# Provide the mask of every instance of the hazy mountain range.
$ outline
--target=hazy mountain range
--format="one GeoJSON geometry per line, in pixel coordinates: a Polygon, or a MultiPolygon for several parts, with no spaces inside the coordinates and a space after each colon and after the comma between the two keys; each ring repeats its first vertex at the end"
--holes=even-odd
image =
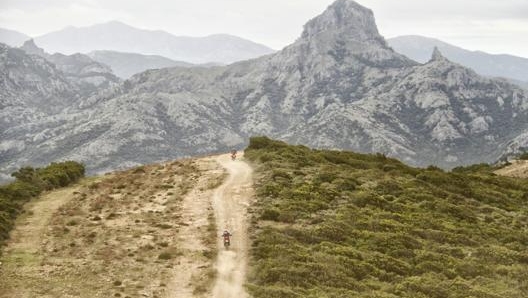
{"type": "Polygon", "coordinates": [[[115,21],[86,27],[68,27],[58,31],[35,37],[35,42],[49,53],[59,52],[64,54],[83,53],[99,50],[105,50],[137,53],[149,55],[160,55],[174,60],[192,63],[206,63],[211,62],[228,63],[257,57],[274,52],[271,48],[231,35],[221,34],[199,37],[175,36],[164,31],[143,30],[115,21]]]}
{"type": "MultiPolygon", "coordinates": [[[[112,21],[85,27],[75,27],[71,26],[57,31],[34,37],[35,43],[49,53],[60,53],[64,54],[87,53],[100,50],[163,56],[173,60],[196,64],[211,63],[218,63],[225,64],[257,57],[274,52],[271,48],[236,36],[225,34],[218,34],[202,37],[176,36],[162,30],[146,30],[133,27],[118,21],[112,21]]],[[[14,47],[20,46],[25,41],[32,38],[24,34],[12,30],[0,29],[0,41],[14,47]]]]}
{"type": "Polygon", "coordinates": [[[116,89],[110,89],[105,95],[79,101],[72,112],[55,114],[53,119],[31,126],[28,132],[25,124],[10,130],[2,136],[4,146],[10,153],[4,168],[11,168],[21,160],[38,161],[45,159],[70,158],[86,161],[92,170],[101,170],[171,157],[223,150],[242,145],[249,135],[262,134],[319,147],[345,148],[360,151],[380,151],[419,165],[434,163],[444,166],[494,160],[502,155],[508,143],[526,131],[527,95],[514,86],[504,82],[483,78],[471,71],[448,61],[437,51],[429,63],[421,65],[393,51],[378,33],[371,11],[351,1],[339,0],[320,16],[308,22],[300,39],[279,53],[225,67],[201,68],[176,68],[148,71],[135,76],[116,89]],[[42,129],[47,136],[36,140],[27,136],[42,134],[42,129]],[[4,144],[23,144],[23,148],[10,146],[4,144]]]}
{"type": "Polygon", "coordinates": [[[91,58],[96,61],[109,66],[112,70],[114,74],[123,79],[128,79],[133,75],[151,69],[156,69],[174,67],[204,67],[221,66],[221,63],[212,63],[194,64],[181,61],[177,61],[158,55],[146,55],[134,53],[128,53],[112,51],[94,51],[87,54],[91,58]]]}
{"type": "Polygon", "coordinates": [[[350,0],[338,0],[323,13],[306,24],[300,38],[282,51],[255,59],[218,67],[177,67],[145,71],[97,95],[66,100],[69,94],[76,94],[76,86],[48,64],[19,50],[4,47],[2,84],[9,86],[8,93],[0,98],[3,106],[12,106],[5,112],[10,116],[14,108],[19,111],[15,120],[3,122],[0,132],[0,166],[4,174],[23,164],[41,164],[60,159],[72,159],[85,162],[90,172],[99,172],[132,165],[190,155],[223,151],[243,146],[250,135],[263,135],[320,148],[338,148],[364,152],[381,152],[415,165],[435,164],[444,167],[492,161],[528,146],[528,97],[526,91],[505,81],[483,77],[471,70],[447,59],[437,49],[428,63],[420,64],[394,51],[377,31],[372,11],[350,0]],[[35,77],[38,83],[35,95],[66,104],[67,108],[36,117],[31,112],[35,110],[31,99],[23,104],[10,103],[11,99],[27,93],[26,86],[32,86],[35,77]],[[33,63],[43,66],[36,69],[26,67],[33,63]],[[58,78],[52,82],[47,77],[58,78]],[[18,75],[15,83],[11,78],[18,75]]]}
{"type": "MultiPolygon", "coordinates": [[[[274,52],[274,50],[262,45],[231,35],[220,34],[203,37],[195,37],[175,36],[163,31],[143,30],[115,21],[81,28],[71,27],[37,37],[32,42],[48,53],[53,53],[69,55],[80,53],[84,53],[94,60],[110,67],[115,75],[123,79],[127,79],[134,74],[151,69],[179,66],[186,67],[195,65],[205,67],[223,65],[237,61],[253,58],[274,52]]],[[[12,47],[18,47],[31,38],[25,34],[10,30],[0,28],[0,41],[12,47]]]]}
{"type": "Polygon", "coordinates": [[[416,61],[423,63],[427,62],[436,46],[445,57],[452,61],[473,69],[479,74],[492,77],[502,77],[519,81],[520,84],[528,84],[528,59],[520,57],[504,54],[499,55],[486,53],[481,51],[470,51],[444,42],[436,39],[420,36],[411,35],[392,38],[387,40],[390,46],[396,51],[416,61]]]}
{"type": "MultiPolygon", "coordinates": [[[[51,53],[58,52],[66,54],[71,54],[79,52],[87,54],[97,61],[110,66],[114,73],[121,78],[125,79],[144,70],[178,66],[191,66],[197,64],[203,66],[220,65],[242,60],[253,58],[273,52],[271,49],[246,40],[227,35],[214,35],[202,38],[186,37],[177,37],[163,31],[143,30],[116,21],[81,28],[70,27],[35,38],[38,45],[51,53]],[[211,50],[218,47],[220,51],[215,53],[211,50]],[[170,59],[174,53],[179,59],[170,59]],[[230,55],[221,51],[229,52],[232,48],[230,55]],[[214,58],[222,55],[225,58],[214,58]],[[230,59],[225,57],[231,55],[230,59]]],[[[511,55],[503,54],[499,55],[486,53],[481,51],[470,51],[433,38],[413,35],[392,38],[387,40],[388,44],[396,51],[420,63],[426,63],[431,56],[434,47],[438,47],[445,57],[464,66],[471,68],[481,75],[505,78],[523,87],[528,89],[528,59],[511,55]]],[[[16,47],[31,38],[23,33],[0,28],[0,42],[16,47]]]]}
{"type": "Polygon", "coordinates": [[[25,34],[12,30],[1,28],[0,29],[0,42],[8,45],[13,47],[17,47],[21,46],[24,42],[30,39],[31,39],[31,37],[25,34]]]}
{"type": "Polygon", "coordinates": [[[93,51],[87,54],[94,60],[109,66],[115,74],[121,78],[126,79],[133,75],[149,69],[154,69],[179,66],[180,67],[190,67],[196,65],[181,61],[175,61],[165,57],[157,55],[145,55],[134,53],[127,53],[112,51],[93,51]]]}

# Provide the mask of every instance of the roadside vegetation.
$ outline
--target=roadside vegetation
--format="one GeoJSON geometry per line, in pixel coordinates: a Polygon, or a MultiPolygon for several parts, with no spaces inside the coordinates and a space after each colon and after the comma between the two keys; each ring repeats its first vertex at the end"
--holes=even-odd
{"type": "Polygon", "coordinates": [[[84,176],[85,169],[82,164],[72,161],[65,161],[67,162],[53,163],[46,167],[40,168],[24,167],[11,175],[16,178],[15,181],[6,185],[0,186],[0,248],[9,237],[9,232],[13,227],[15,220],[23,211],[23,205],[40,194],[44,191],[66,186],[76,181],[80,178],[84,176]]]}
{"type": "Polygon", "coordinates": [[[422,297],[443,298],[460,297],[493,298],[506,297],[515,298],[528,297],[528,180],[497,176],[490,165],[479,165],[457,168],[450,172],[434,167],[423,169],[414,168],[380,154],[370,155],[336,151],[314,150],[301,146],[293,146],[263,137],[251,138],[244,155],[254,164],[257,198],[251,225],[252,245],[248,289],[255,298],[292,297],[422,297]]]}
{"type": "Polygon", "coordinates": [[[528,152],[523,152],[525,153],[520,154],[518,158],[520,160],[528,160],[528,152]]]}

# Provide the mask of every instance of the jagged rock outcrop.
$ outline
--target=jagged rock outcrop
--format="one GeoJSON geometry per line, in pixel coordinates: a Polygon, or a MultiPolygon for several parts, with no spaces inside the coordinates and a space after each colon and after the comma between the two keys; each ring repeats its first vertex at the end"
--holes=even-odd
{"type": "MultiPolygon", "coordinates": [[[[17,109],[32,106],[44,112],[55,112],[62,108],[69,105],[74,98],[77,98],[76,91],[76,87],[64,77],[62,72],[56,68],[56,66],[45,59],[38,56],[30,56],[20,49],[12,48],[4,44],[0,44],[0,83],[2,87],[0,90],[0,106],[2,113],[7,108],[17,109]]],[[[5,122],[12,117],[17,117],[16,113],[6,113],[1,119],[5,122]]]]}
{"type": "Polygon", "coordinates": [[[336,148],[367,152],[381,152],[416,165],[434,164],[445,167],[478,162],[493,161],[501,156],[508,143],[528,130],[528,100],[526,92],[506,82],[481,77],[472,71],[446,59],[437,50],[428,63],[421,65],[393,51],[379,34],[371,11],[350,0],[338,0],[322,14],[307,23],[301,36],[295,43],[275,54],[222,67],[205,68],[173,68],[147,71],[134,76],[112,91],[82,102],[77,110],[58,116],[46,131],[46,138],[30,139],[27,135],[15,137],[9,141],[23,143],[27,149],[3,164],[3,168],[13,167],[20,160],[39,162],[34,156],[39,152],[39,156],[49,160],[61,158],[76,159],[85,162],[92,172],[182,156],[223,151],[244,145],[248,136],[265,134],[271,137],[322,148],[336,148]]]}
{"type": "Polygon", "coordinates": [[[43,50],[43,49],[38,47],[35,43],[33,39],[28,39],[28,40],[24,42],[20,49],[24,50],[27,54],[40,56],[46,59],[50,57],[52,55],[50,55],[43,50]]]}
{"type": "MultiPolygon", "coordinates": [[[[28,55],[22,50],[10,47],[4,44],[0,44],[0,164],[2,164],[2,170],[0,174],[0,181],[6,173],[4,166],[9,162],[17,164],[27,162],[19,157],[31,143],[26,141],[26,134],[32,137],[44,128],[38,125],[43,122],[49,122],[50,116],[64,111],[79,99],[79,90],[77,86],[68,81],[54,65],[42,57],[28,55]]],[[[5,169],[11,170],[11,167],[5,169]]]]}
{"type": "Polygon", "coordinates": [[[519,135],[509,142],[507,144],[506,149],[501,153],[503,153],[499,160],[502,161],[508,160],[514,158],[515,158],[524,153],[528,152],[528,130],[525,131],[525,132],[519,135]]]}
{"type": "Polygon", "coordinates": [[[422,36],[409,35],[407,36],[400,36],[386,40],[394,50],[416,61],[423,63],[427,62],[430,58],[434,47],[438,48],[446,58],[452,61],[475,70],[478,74],[491,77],[506,78],[525,88],[528,83],[528,58],[504,54],[491,54],[480,51],[470,51],[436,39],[422,36]]]}
{"type": "Polygon", "coordinates": [[[23,50],[27,53],[33,55],[37,55],[44,58],[55,65],[58,69],[64,73],[65,77],[73,83],[79,86],[84,96],[90,95],[106,88],[113,87],[120,83],[120,79],[112,73],[112,71],[109,66],[98,62],[86,55],[78,53],[70,55],[65,55],[60,53],[50,54],[46,53],[43,49],[38,47],[32,38],[23,44],[21,48],[23,50]]]}

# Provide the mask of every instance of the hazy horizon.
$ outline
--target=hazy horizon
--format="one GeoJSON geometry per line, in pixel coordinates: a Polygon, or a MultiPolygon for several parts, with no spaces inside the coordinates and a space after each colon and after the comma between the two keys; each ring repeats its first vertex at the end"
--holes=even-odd
{"type": "MultiPolygon", "coordinates": [[[[302,31],[302,26],[310,19],[321,13],[334,0],[293,0],[286,3],[276,0],[262,2],[254,0],[201,0],[190,3],[182,0],[171,1],[159,0],[137,3],[121,0],[53,0],[44,2],[33,0],[5,0],[0,5],[0,27],[17,31],[35,37],[70,26],[84,27],[111,21],[119,21],[134,27],[149,30],[161,30],[179,36],[205,36],[217,34],[229,34],[248,39],[278,50],[295,41],[302,31]]],[[[356,2],[373,10],[380,33],[386,38],[390,38],[403,35],[420,35],[438,39],[471,50],[478,50],[495,54],[509,54],[528,58],[528,40],[520,37],[528,35],[528,2],[520,0],[497,1],[489,0],[467,0],[462,4],[454,0],[446,0],[439,4],[416,0],[403,0],[398,2],[387,0],[364,0],[356,2]]]]}

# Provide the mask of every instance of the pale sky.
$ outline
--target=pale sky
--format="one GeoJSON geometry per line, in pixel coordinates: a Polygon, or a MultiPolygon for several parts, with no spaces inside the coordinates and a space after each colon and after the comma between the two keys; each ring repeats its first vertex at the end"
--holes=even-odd
{"type": "MultiPolygon", "coordinates": [[[[61,29],[69,25],[84,26],[115,20],[119,20],[132,26],[146,29],[163,30],[176,35],[203,36],[218,33],[226,33],[235,35],[279,49],[291,43],[301,34],[303,24],[323,11],[334,0],[140,0],[0,0],[0,27],[19,31],[34,37],[52,31],[61,29]]],[[[480,50],[492,53],[507,53],[528,58],[528,0],[358,0],[359,3],[373,10],[381,34],[387,38],[402,35],[421,35],[436,38],[472,50],[480,50]]]]}

